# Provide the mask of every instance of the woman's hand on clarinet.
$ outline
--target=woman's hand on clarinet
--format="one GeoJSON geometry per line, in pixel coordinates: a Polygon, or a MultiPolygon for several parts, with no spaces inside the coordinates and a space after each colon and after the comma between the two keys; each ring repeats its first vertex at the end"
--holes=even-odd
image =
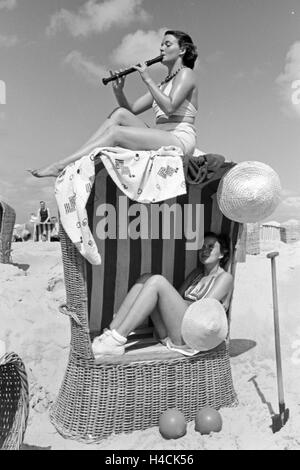
{"type": "Polygon", "coordinates": [[[133,68],[139,72],[141,76],[141,77],[145,83],[150,79],[150,77],[148,72],[148,68],[145,62],[141,66],[137,65],[133,66],[133,68]]]}
{"type": "MultiPolygon", "coordinates": [[[[121,76],[123,77],[118,77],[118,78],[112,81],[112,83],[113,91],[117,94],[122,92],[124,87],[125,81],[125,76],[121,76]]],[[[122,69],[113,73],[111,70],[109,71],[111,76],[116,75],[121,72],[122,72],[122,69]]]]}

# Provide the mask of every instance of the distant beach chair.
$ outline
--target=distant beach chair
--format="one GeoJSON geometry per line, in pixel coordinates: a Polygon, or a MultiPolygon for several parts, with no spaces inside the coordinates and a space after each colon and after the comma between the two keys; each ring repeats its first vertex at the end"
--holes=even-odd
{"type": "Polygon", "coordinates": [[[0,263],[9,263],[11,260],[11,247],[13,232],[15,221],[16,215],[14,209],[4,202],[0,201],[0,263]]]}
{"type": "Polygon", "coordinates": [[[52,230],[54,226],[54,224],[50,222],[46,223],[35,223],[34,225],[33,240],[36,241],[42,241],[42,236],[45,235],[46,239],[46,241],[50,241],[51,233],[52,230]]]}
{"type": "MultiPolygon", "coordinates": [[[[140,275],[146,272],[163,275],[178,289],[186,276],[198,263],[197,250],[187,250],[187,237],[164,239],[162,233],[163,214],[159,224],[159,235],[157,239],[100,239],[96,236],[99,217],[97,209],[101,203],[111,204],[115,207],[118,222],[120,197],[126,197],[116,186],[101,163],[96,168],[95,184],[87,204],[89,223],[102,258],[101,266],[91,266],[80,254],[61,226],[60,232],[67,299],[67,305],[61,310],[70,316],[71,328],[71,349],[66,373],[57,398],[50,411],[50,418],[55,427],[64,437],[85,442],[97,442],[114,433],[126,433],[158,425],[160,415],[167,409],[175,407],[182,411],[188,421],[193,420],[197,410],[206,405],[216,408],[235,406],[238,401],[233,386],[229,355],[229,339],[213,350],[190,357],[168,350],[153,339],[153,327],[148,324],[135,331],[133,337],[137,342],[133,348],[129,347],[121,358],[107,358],[100,364],[95,364],[90,341],[108,326],[124,297],[140,275]]],[[[128,207],[135,205],[146,208],[155,205],[167,204],[170,208],[175,202],[183,214],[182,229],[189,221],[190,213],[183,210],[185,204],[204,204],[204,231],[229,234],[232,244],[232,254],[229,269],[234,276],[243,225],[232,221],[223,216],[218,207],[216,193],[222,175],[232,167],[234,163],[223,163],[214,176],[198,184],[187,184],[188,194],[155,204],[139,204],[127,198],[128,207]]],[[[133,217],[129,215],[127,221],[129,225],[133,217]]]]}
{"type": "Polygon", "coordinates": [[[5,355],[0,363],[0,450],[19,450],[22,444],[26,429],[29,410],[29,398],[27,374],[23,363],[19,356],[13,352],[5,355]]]}
{"type": "Polygon", "coordinates": [[[291,219],[281,224],[280,231],[280,237],[282,242],[287,243],[292,243],[296,242],[300,240],[300,220],[291,219]]]}

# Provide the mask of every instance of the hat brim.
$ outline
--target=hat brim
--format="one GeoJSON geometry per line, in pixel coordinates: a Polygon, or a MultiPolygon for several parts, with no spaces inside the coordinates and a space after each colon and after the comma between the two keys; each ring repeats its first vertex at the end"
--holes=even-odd
{"type": "Polygon", "coordinates": [[[199,351],[207,351],[216,347],[226,339],[228,332],[228,323],[225,309],[221,303],[217,300],[212,298],[202,299],[194,302],[187,308],[182,322],[181,329],[182,338],[187,345],[199,351]]]}

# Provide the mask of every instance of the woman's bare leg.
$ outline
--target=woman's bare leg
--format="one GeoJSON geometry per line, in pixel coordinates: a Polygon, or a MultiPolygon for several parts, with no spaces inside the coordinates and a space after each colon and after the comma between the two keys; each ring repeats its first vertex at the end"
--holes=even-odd
{"type": "Polygon", "coordinates": [[[141,276],[127,294],[119,309],[116,313],[113,320],[110,325],[110,329],[118,329],[128,314],[128,313],[147,280],[152,276],[152,274],[146,273],[141,276]]]}
{"type": "MultiPolygon", "coordinates": [[[[130,290],[126,296],[119,309],[116,313],[113,320],[110,325],[110,329],[118,329],[123,322],[134,303],[136,299],[143,287],[144,283],[153,275],[150,273],[145,273],[137,280],[134,286],[130,290]]],[[[157,308],[155,308],[150,315],[155,329],[157,333],[159,338],[162,339],[167,336],[167,331],[165,325],[157,308]]]]}
{"type": "Polygon", "coordinates": [[[113,111],[99,128],[83,146],[79,150],[80,152],[85,151],[86,146],[90,148],[91,144],[97,147],[97,143],[99,138],[105,134],[109,128],[113,125],[137,127],[147,128],[146,124],[138,117],[128,110],[124,108],[120,107],[113,110],[113,111]]]}
{"type": "MultiPolygon", "coordinates": [[[[110,329],[114,329],[118,330],[119,327],[123,322],[134,303],[136,299],[140,293],[145,283],[152,275],[147,273],[141,276],[132,287],[126,296],[119,309],[116,313],[113,320],[110,325],[110,329]]],[[[151,313],[151,319],[154,325],[154,327],[158,335],[159,339],[164,339],[167,335],[167,330],[165,325],[157,308],[155,308],[151,313]]]]}
{"type": "Polygon", "coordinates": [[[30,171],[35,177],[52,176],[57,176],[64,168],[67,164],[77,160],[90,153],[94,148],[102,146],[98,144],[100,138],[104,136],[108,130],[113,126],[127,126],[147,128],[146,124],[141,119],[125,108],[120,107],[115,109],[93,135],[75,152],[63,160],[50,165],[41,170],[36,170],[30,171]]]}
{"type": "Polygon", "coordinates": [[[163,339],[167,337],[168,336],[168,332],[165,324],[162,318],[160,313],[156,307],[151,313],[150,316],[154,326],[154,328],[157,334],[159,339],[163,339]]]}
{"type": "Polygon", "coordinates": [[[161,275],[154,275],[146,281],[130,310],[120,326],[118,328],[118,333],[125,337],[139,325],[142,321],[146,319],[157,306],[168,333],[173,343],[179,345],[184,344],[181,335],[181,325],[183,317],[188,305],[173,286],[161,275]]]}
{"type": "Polygon", "coordinates": [[[84,156],[96,147],[107,147],[116,145],[125,148],[133,150],[155,150],[162,146],[172,145],[181,147],[182,145],[178,139],[168,131],[161,131],[163,130],[144,127],[136,127],[116,125],[111,125],[104,134],[97,139],[97,146],[94,142],[86,146],[84,151],[72,155],[61,161],[61,164],[64,166],[77,160],[79,155],[84,156]]]}
{"type": "Polygon", "coordinates": [[[143,128],[119,126],[113,126],[111,129],[111,135],[107,137],[113,143],[110,145],[117,145],[126,149],[139,150],[156,150],[163,146],[176,146],[180,148],[184,151],[183,145],[177,137],[170,132],[155,128],[143,128]]]}
{"type": "MultiPolygon", "coordinates": [[[[156,150],[162,146],[168,146],[173,145],[183,149],[181,142],[174,135],[167,131],[153,128],[131,127],[117,125],[113,125],[108,128],[106,133],[97,139],[97,147],[107,147],[116,145],[125,148],[133,150],[156,150]]],[[[91,151],[95,148],[95,144],[90,144],[85,148],[84,152],[78,152],[57,163],[51,165],[43,169],[31,171],[32,175],[38,177],[57,176],[67,165],[77,160],[91,151]]]]}

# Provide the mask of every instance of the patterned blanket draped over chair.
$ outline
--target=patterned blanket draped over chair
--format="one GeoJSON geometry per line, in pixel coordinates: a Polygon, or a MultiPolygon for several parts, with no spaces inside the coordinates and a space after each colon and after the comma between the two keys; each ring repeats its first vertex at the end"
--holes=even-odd
{"type": "Polygon", "coordinates": [[[9,263],[10,259],[12,238],[15,221],[15,217],[16,217],[14,209],[7,204],[0,201],[0,263],[9,263]]]}
{"type": "MultiPolygon", "coordinates": [[[[217,408],[236,405],[236,396],[233,388],[227,341],[214,350],[189,358],[173,352],[162,354],[160,349],[152,357],[145,348],[119,358],[96,365],[91,348],[91,339],[107,327],[128,291],[140,275],[147,272],[164,275],[177,289],[198,262],[197,249],[190,249],[190,239],[186,229],[191,222],[191,213],[186,209],[188,204],[195,208],[197,204],[203,204],[200,219],[202,232],[209,231],[228,234],[232,242],[232,262],[241,233],[241,225],[233,222],[222,215],[217,205],[216,194],[220,178],[234,163],[223,163],[214,176],[200,184],[187,184],[187,194],[156,204],[141,204],[128,199],[115,185],[100,162],[96,167],[95,183],[87,205],[89,224],[102,257],[102,264],[94,267],[81,256],[62,228],[61,239],[67,298],[67,305],[63,312],[71,317],[71,349],[68,367],[59,395],[51,411],[51,420],[60,433],[67,437],[88,442],[96,442],[113,433],[128,432],[157,425],[160,414],[168,408],[175,406],[183,411],[187,420],[193,419],[197,408],[209,404],[217,408]],[[156,235],[145,239],[119,236],[120,220],[137,227],[139,222],[139,210],[148,216],[151,225],[151,205],[159,211],[163,204],[175,209],[176,228],[183,236],[163,238],[163,222],[166,216],[171,221],[168,211],[160,215],[156,235]],[[105,207],[114,208],[116,219],[116,237],[111,235],[104,240],[101,231],[105,207]],[[129,210],[123,210],[127,203],[129,210]]],[[[229,268],[234,273],[234,261],[229,268]]],[[[141,225],[136,231],[142,231],[141,225]]]]}

